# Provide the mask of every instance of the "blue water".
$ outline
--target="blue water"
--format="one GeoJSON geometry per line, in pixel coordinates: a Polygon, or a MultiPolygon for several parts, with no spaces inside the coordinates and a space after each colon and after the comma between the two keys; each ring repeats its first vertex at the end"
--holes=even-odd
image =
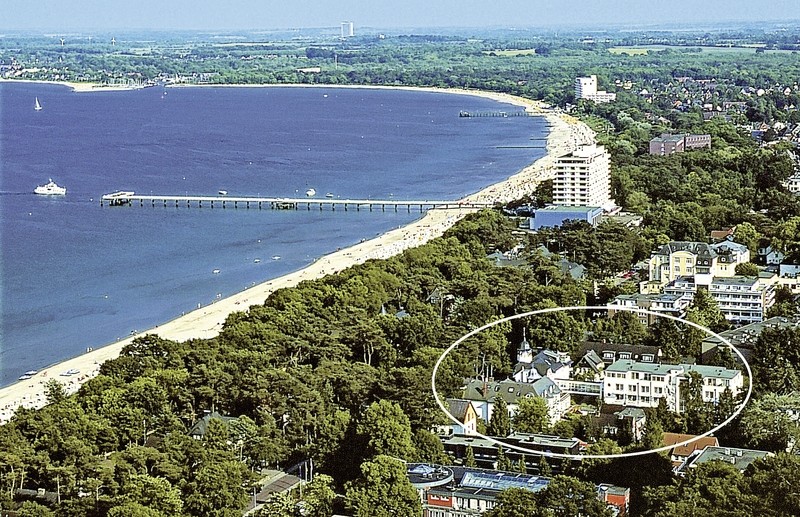
{"type": "Polygon", "coordinates": [[[289,211],[178,208],[100,207],[101,194],[128,189],[139,193],[213,195],[224,189],[231,195],[302,196],[308,188],[346,198],[456,199],[511,175],[543,154],[541,139],[547,132],[544,119],[521,117],[471,119],[458,117],[459,110],[509,109],[498,103],[477,97],[425,92],[351,89],[260,88],[150,88],[138,91],[77,93],[58,85],[0,83],[0,384],[10,383],[27,369],[38,369],[127,336],[132,329],[145,329],[257,283],[301,268],[320,256],[417,219],[419,212],[289,211]],[[50,178],[68,189],[66,197],[50,198],[33,195],[32,189],[50,178]],[[34,97],[38,97],[44,110],[34,111],[34,97]]]}

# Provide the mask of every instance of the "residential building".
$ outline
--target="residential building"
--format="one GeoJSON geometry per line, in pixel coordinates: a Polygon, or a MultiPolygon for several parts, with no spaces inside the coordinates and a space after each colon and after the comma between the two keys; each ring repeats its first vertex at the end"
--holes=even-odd
{"type": "Polygon", "coordinates": [[[509,379],[502,381],[485,381],[478,379],[470,381],[464,389],[462,398],[471,402],[479,418],[487,422],[490,420],[494,407],[496,398],[501,397],[506,403],[510,417],[516,413],[519,399],[525,397],[540,397],[546,402],[550,419],[552,424],[556,423],[569,409],[571,405],[570,395],[564,391],[549,377],[543,377],[531,383],[517,382],[509,379]]]}
{"type": "Polygon", "coordinates": [[[472,403],[468,400],[462,399],[448,398],[446,401],[450,414],[458,420],[461,424],[450,424],[449,434],[470,435],[475,434],[477,427],[478,415],[472,403]]]}
{"type": "MultiPolygon", "coordinates": [[[[551,480],[547,477],[513,472],[455,466],[445,466],[426,464],[407,464],[407,474],[410,482],[419,493],[423,507],[423,517],[466,517],[479,516],[494,508],[497,495],[504,490],[515,488],[536,492],[545,489],[551,480]]],[[[627,514],[630,497],[630,489],[606,484],[597,485],[598,498],[614,509],[616,515],[623,516],[627,514]]]]}
{"type": "Polygon", "coordinates": [[[660,348],[655,346],[635,345],[617,343],[594,341],[587,341],[582,343],[578,355],[582,356],[591,351],[601,358],[606,367],[621,359],[627,359],[644,363],[660,363],[662,355],[660,348]]]}
{"type": "MultiPolygon", "coordinates": [[[[627,308],[636,309],[643,309],[660,314],[663,314],[679,318],[683,318],[692,300],[692,296],[684,293],[680,294],[664,294],[643,294],[619,295],[607,304],[608,308],[608,317],[610,318],[618,312],[623,311],[627,308]]],[[[642,324],[649,326],[660,316],[651,314],[634,312],[638,317],[642,324]]]]}
{"type": "Polygon", "coordinates": [[[720,461],[731,464],[739,471],[744,472],[749,465],[755,461],[775,454],[765,451],[726,447],[712,446],[708,446],[700,451],[696,451],[686,459],[682,465],[675,470],[678,475],[685,476],[689,470],[709,461],[720,461]]]}
{"type": "Polygon", "coordinates": [[[582,379],[594,381],[596,382],[602,380],[605,367],[605,364],[595,351],[589,350],[576,362],[573,370],[575,379],[582,379]]]}
{"type": "Polygon", "coordinates": [[[795,173],[783,182],[783,186],[791,193],[795,195],[800,195],[800,173],[795,173]]]}
{"type": "Polygon", "coordinates": [[[547,377],[553,380],[562,379],[569,379],[571,375],[572,360],[566,352],[556,352],[549,350],[541,350],[534,356],[532,356],[532,350],[528,341],[524,338],[517,352],[517,358],[518,362],[515,366],[513,375],[514,381],[525,383],[531,383],[537,381],[543,377],[547,377]]]}
{"type": "Polygon", "coordinates": [[[610,179],[609,172],[610,156],[603,146],[592,144],[578,146],[573,152],[556,158],[554,165],[555,173],[553,188],[553,203],[556,205],[588,207],[599,207],[610,210],[614,205],[613,201],[610,197],[610,179]]]}
{"type": "Polygon", "coordinates": [[[662,134],[661,136],[652,139],[649,144],[649,155],[666,155],[683,152],[685,149],[685,142],[684,135],[678,135],[662,134]]]}
{"type": "Polygon", "coordinates": [[[711,230],[710,234],[710,238],[714,243],[718,243],[724,241],[733,241],[734,236],[736,229],[736,225],[731,227],[727,227],[717,230],[711,230]]]}
{"type": "Polygon", "coordinates": [[[617,517],[626,517],[628,514],[628,509],[630,501],[630,489],[607,484],[600,484],[597,486],[598,492],[598,498],[602,501],[615,508],[617,517]]]}
{"type": "MultiPolygon", "coordinates": [[[[762,321],[770,307],[774,304],[775,290],[779,276],[772,273],[763,272],[756,277],[733,276],[729,277],[712,277],[707,287],[708,293],[716,302],[720,310],[727,320],[739,324],[746,324],[762,321]]],[[[697,289],[698,274],[693,277],[679,277],[664,289],[665,294],[694,296],[697,289]]]]}
{"type": "Polygon", "coordinates": [[[188,433],[189,436],[197,440],[202,440],[207,432],[211,420],[216,419],[222,422],[226,427],[233,421],[239,420],[237,417],[225,416],[217,412],[206,411],[204,416],[194,422],[188,433]]]}
{"type": "Polygon", "coordinates": [[[596,75],[591,75],[587,77],[577,77],[575,83],[575,96],[576,100],[581,99],[586,99],[598,103],[614,102],[616,98],[616,94],[598,90],[598,83],[596,75]]]}
{"type": "Polygon", "coordinates": [[[646,415],[643,409],[636,407],[627,406],[620,410],[613,413],[619,422],[630,430],[632,438],[637,442],[641,440],[644,434],[646,421],[646,415]]]}
{"type": "MultiPolygon", "coordinates": [[[[785,316],[774,317],[764,320],[721,332],[719,335],[730,342],[742,355],[748,361],[752,360],[753,349],[759,336],[764,329],[771,328],[796,328],[800,327],[800,315],[792,317],[783,317],[785,316]]],[[[702,341],[701,346],[702,361],[705,363],[712,359],[716,354],[717,346],[728,346],[715,336],[709,336],[702,341]]],[[[734,354],[734,358],[738,361],[738,359],[734,354]]]]}
{"type": "Polygon", "coordinates": [[[683,411],[681,394],[682,384],[687,383],[690,373],[695,372],[700,375],[703,381],[703,401],[710,403],[717,403],[725,389],[729,389],[734,398],[743,388],[743,377],[740,371],[714,366],[679,364],[661,364],[641,363],[629,360],[620,360],[605,368],[603,392],[603,400],[605,404],[612,404],[639,407],[657,407],[660,399],[665,399],[668,409],[679,413],[683,411]]]}
{"type": "Polygon", "coordinates": [[[779,250],[773,249],[773,248],[769,239],[761,239],[758,244],[757,253],[757,259],[759,263],[769,266],[770,265],[780,265],[786,256],[779,250]]]}
{"type": "Polygon", "coordinates": [[[800,252],[790,252],[784,257],[779,266],[779,276],[785,278],[798,278],[800,275],[800,252]]]}
{"type": "Polygon", "coordinates": [[[693,148],[711,147],[711,139],[710,135],[663,134],[651,140],[649,146],[649,154],[654,155],[669,155],[675,153],[680,153],[693,148]],[[701,138],[704,145],[697,145],[701,138]],[[689,141],[695,144],[690,148],[689,141]]]}
{"type": "MultiPolygon", "coordinates": [[[[675,469],[679,468],[686,460],[697,451],[700,451],[709,446],[718,447],[719,443],[716,437],[710,436],[696,439],[690,443],[674,447],[669,452],[671,460],[675,469]]],[[[672,446],[698,437],[687,434],[664,432],[662,446],[672,446]]]]}
{"type": "Polygon", "coordinates": [[[659,293],[664,286],[680,277],[694,276],[697,283],[704,285],[709,285],[712,277],[731,277],[735,275],[735,268],[737,264],[749,262],[750,258],[750,251],[746,246],[729,241],[713,244],[685,241],[674,241],[660,247],[657,251],[653,252],[649,261],[649,281],[643,283],[640,287],[641,293],[659,293]]]}

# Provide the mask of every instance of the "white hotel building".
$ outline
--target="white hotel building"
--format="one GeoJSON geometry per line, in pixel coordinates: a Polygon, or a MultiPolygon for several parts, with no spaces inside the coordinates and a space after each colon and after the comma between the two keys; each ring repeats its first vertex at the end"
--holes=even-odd
{"type": "Polygon", "coordinates": [[[593,101],[597,103],[606,103],[615,101],[616,97],[616,93],[609,93],[605,91],[598,91],[597,87],[598,83],[596,75],[591,75],[587,77],[577,77],[575,83],[575,94],[576,100],[581,99],[585,99],[593,101]]]}
{"type": "Polygon", "coordinates": [[[659,399],[664,398],[670,411],[682,412],[681,390],[688,381],[688,375],[692,372],[698,373],[703,378],[703,401],[716,404],[727,387],[735,398],[743,388],[743,377],[740,371],[714,366],[679,364],[658,364],[637,362],[630,360],[618,360],[605,369],[603,384],[603,403],[608,404],[641,407],[658,407],[659,399]]]}
{"type": "Polygon", "coordinates": [[[609,210],[614,204],[610,197],[610,176],[609,172],[610,156],[603,146],[592,144],[580,146],[569,154],[558,157],[555,162],[555,175],[553,189],[553,205],[572,206],[599,207],[609,210]]]}

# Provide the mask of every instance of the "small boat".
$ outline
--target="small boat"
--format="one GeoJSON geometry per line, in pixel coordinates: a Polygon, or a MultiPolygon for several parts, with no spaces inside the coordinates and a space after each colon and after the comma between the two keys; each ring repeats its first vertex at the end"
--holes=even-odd
{"type": "Polygon", "coordinates": [[[214,269],[213,271],[212,269],[212,274],[218,274],[222,271],[219,269],[214,269]]]}
{"type": "Polygon", "coordinates": [[[35,98],[35,103],[34,110],[36,111],[40,111],[43,109],[38,99],[38,97],[35,98]]]}
{"type": "Polygon", "coordinates": [[[334,197],[333,193],[329,192],[325,194],[325,197],[328,198],[332,198],[334,197]]]}
{"type": "Polygon", "coordinates": [[[49,179],[49,184],[37,186],[34,190],[34,194],[45,195],[66,195],[66,188],[58,186],[52,179],[49,179]]]}
{"type": "Polygon", "coordinates": [[[29,370],[24,373],[24,375],[33,376],[37,374],[38,372],[35,370],[29,370]]]}
{"type": "Polygon", "coordinates": [[[31,379],[32,377],[31,375],[23,374],[17,379],[21,381],[31,379]]]}
{"type": "Polygon", "coordinates": [[[280,260],[281,257],[277,255],[275,255],[271,257],[273,261],[274,260],[280,260]]]}
{"type": "Polygon", "coordinates": [[[261,261],[261,259],[260,258],[256,258],[255,260],[254,258],[254,263],[260,263],[261,261]]]}
{"type": "Polygon", "coordinates": [[[311,197],[315,195],[316,194],[316,190],[314,188],[310,188],[305,192],[306,196],[311,197]]]}
{"type": "Polygon", "coordinates": [[[221,196],[226,196],[228,194],[227,190],[219,190],[218,193],[221,196]]]}

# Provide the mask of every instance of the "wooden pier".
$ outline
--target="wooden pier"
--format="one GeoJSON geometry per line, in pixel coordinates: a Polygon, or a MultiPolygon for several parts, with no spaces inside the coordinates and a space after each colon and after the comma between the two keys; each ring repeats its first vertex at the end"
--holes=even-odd
{"type": "Polygon", "coordinates": [[[498,117],[506,118],[509,117],[526,117],[535,116],[538,114],[523,110],[501,111],[462,111],[459,112],[459,117],[466,118],[498,117]]]}
{"type": "Polygon", "coordinates": [[[101,196],[100,206],[119,206],[180,207],[215,208],[291,210],[305,209],[356,210],[380,211],[406,209],[409,213],[413,209],[421,212],[431,209],[481,209],[494,207],[494,203],[480,202],[436,200],[390,200],[323,198],[310,197],[300,198],[256,197],[212,196],[170,195],[138,195],[130,191],[121,191],[101,196]]]}

